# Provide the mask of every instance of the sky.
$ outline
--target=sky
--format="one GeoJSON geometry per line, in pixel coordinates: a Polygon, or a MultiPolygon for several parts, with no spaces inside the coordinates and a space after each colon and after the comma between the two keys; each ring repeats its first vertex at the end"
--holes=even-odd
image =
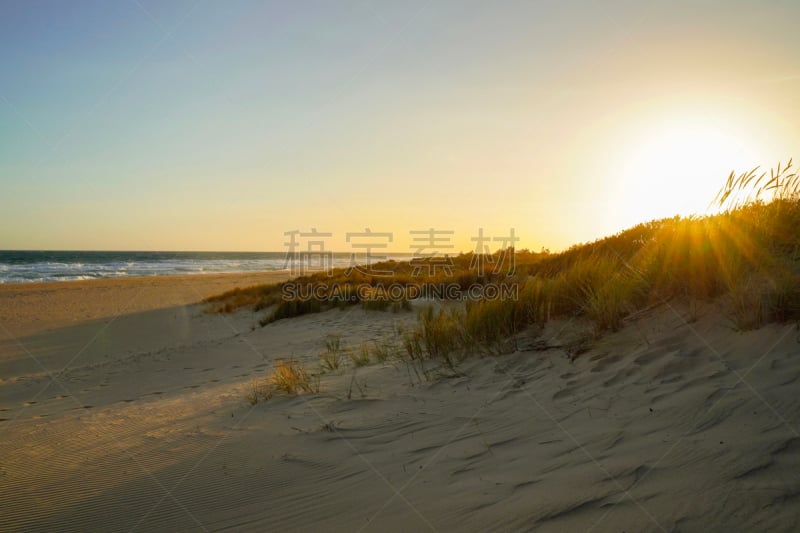
{"type": "Polygon", "coordinates": [[[800,3],[793,1],[475,1],[306,1],[0,0],[0,249],[283,251],[290,231],[331,233],[326,249],[352,251],[346,234],[366,231],[392,233],[390,250],[414,251],[414,231],[434,229],[454,251],[475,249],[479,228],[498,245],[514,230],[519,248],[560,250],[654,218],[703,212],[730,172],[770,167],[797,155],[800,136],[800,3]]]}

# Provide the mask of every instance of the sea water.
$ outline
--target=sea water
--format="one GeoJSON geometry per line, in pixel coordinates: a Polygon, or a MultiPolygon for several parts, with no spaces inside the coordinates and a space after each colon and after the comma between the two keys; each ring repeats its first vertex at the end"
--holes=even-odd
{"type": "MultiPolygon", "coordinates": [[[[296,269],[305,262],[312,266],[320,264],[318,257],[301,257],[290,263],[285,252],[131,252],[87,251],[0,251],[0,284],[42,281],[62,281],[139,276],[263,272],[296,269]]],[[[350,253],[333,254],[333,267],[347,267],[354,263],[350,253]]]]}

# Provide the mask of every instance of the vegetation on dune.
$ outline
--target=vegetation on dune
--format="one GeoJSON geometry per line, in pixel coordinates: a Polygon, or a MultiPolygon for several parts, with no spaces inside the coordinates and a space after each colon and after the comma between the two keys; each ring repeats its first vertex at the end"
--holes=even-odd
{"type": "MultiPolygon", "coordinates": [[[[800,320],[800,179],[790,163],[765,174],[754,170],[737,176],[731,175],[714,201],[719,213],[701,217],[675,217],[643,223],[612,236],[587,244],[577,245],[559,254],[516,252],[516,275],[488,272],[481,276],[472,268],[473,254],[455,256],[453,273],[415,278],[408,263],[383,263],[379,268],[393,271],[392,277],[370,277],[357,272],[336,271],[331,278],[324,273],[303,277],[302,282],[340,285],[351,299],[333,305],[324,298],[305,300],[282,300],[281,285],[263,286],[236,290],[207,300],[217,311],[228,312],[248,305],[257,310],[273,307],[265,322],[321,310],[336,305],[362,304],[366,309],[386,309],[393,306],[377,296],[381,288],[395,283],[407,288],[453,283],[463,286],[495,284],[516,285],[516,298],[468,300],[464,306],[435,310],[431,307],[421,310],[415,325],[398,331],[397,341],[363,347],[358,355],[347,353],[355,366],[364,366],[373,352],[376,361],[398,360],[407,363],[410,375],[425,380],[431,375],[426,361],[436,360],[442,368],[455,375],[458,360],[475,351],[491,352],[525,329],[557,318],[582,317],[593,324],[595,337],[622,327],[628,314],[675,299],[696,310],[698,302],[717,301],[735,329],[742,331],[757,328],[770,321],[800,320]],[[365,298],[354,289],[360,283],[374,288],[365,298]]],[[[329,364],[333,369],[343,357],[329,347],[329,364]]],[[[407,299],[399,307],[410,308],[407,299]]]]}
{"type": "MultiPolygon", "coordinates": [[[[452,266],[449,271],[440,268],[418,274],[410,262],[385,261],[370,265],[373,271],[391,272],[391,275],[369,275],[357,269],[335,268],[331,273],[321,272],[298,277],[287,282],[262,285],[246,288],[238,288],[203,300],[212,312],[231,313],[248,307],[257,312],[264,310],[268,311],[261,321],[262,326],[281,319],[318,312],[332,308],[359,305],[368,310],[389,310],[396,312],[410,309],[410,301],[417,294],[440,294],[447,298],[449,288],[457,287],[463,291],[474,285],[484,286],[491,283],[506,284],[511,282],[504,270],[495,272],[495,267],[501,264],[503,251],[499,251],[494,254],[477,257],[472,253],[460,254],[452,258],[452,266]],[[481,275],[475,266],[479,262],[487,266],[481,275]],[[405,294],[398,295],[396,290],[402,290],[405,294]]],[[[515,251],[515,263],[518,272],[527,272],[530,267],[548,254],[524,251],[515,251]]]]}
{"type": "Polygon", "coordinates": [[[634,312],[675,299],[691,304],[701,301],[718,301],[735,329],[741,331],[758,328],[769,321],[800,320],[800,187],[790,164],[770,173],[768,179],[756,179],[753,171],[729,180],[717,198],[717,206],[723,211],[706,217],[672,218],[648,222],[593,243],[573,247],[564,253],[542,256],[526,264],[527,275],[515,278],[521,285],[517,299],[468,301],[463,312],[421,311],[416,327],[402,333],[408,362],[416,362],[424,372],[424,359],[437,359],[451,371],[459,356],[481,347],[487,351],[533,325],[543,325],[552,318],[583,317],[594,325],[594,337],[621,328],[625,317],[634,312]],[[735,198],[748,200],[730,203],[735,198]]]}
{"type": "Polygon", "coordinates": [[[268,377],[260,380],[254,380],[251,384],[251,388],[246,397],[253,406],[260,401],[265,401],[271,398],[278,392],[290,395],[305,393],[320,393],[320,374],[308,372],[303,364],[293,359],[277,360],[273,373],[268,377]]]}
{"type": "Polygon", "coordinates": [[[345,357],[346,350],[342,345],[340,336],[336,335],[331,335],[325,340],[326,350],[320,354],[321,364],[324,370],[331,371],[335,371],[339,369],[345,357]]]}

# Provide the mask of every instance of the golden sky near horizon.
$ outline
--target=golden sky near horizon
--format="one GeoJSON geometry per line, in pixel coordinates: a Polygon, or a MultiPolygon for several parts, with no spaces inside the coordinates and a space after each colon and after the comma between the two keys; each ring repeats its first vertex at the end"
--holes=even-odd
{"type": "Polygon", "coordinates": [[[208,3],[51,3],[11,1],[0,4],[0,70],[0,128],[0,249],[283,250],[286,230],[333,232],[327,248],[350,252],[345,233],[370,230],[393,233],[392,251],[412,251],[411,230],[451,230],[456,250],[469,250],[479,227],[496,238],[515,228],[519,247],[560,249],[610,234],[647,219],[703,212],[730,171],[773,166],[792,157],[800,139],[800,39],[794,26],[800,6],[791,2],[505,2],[490,4],[474,2],[208,3]]]}

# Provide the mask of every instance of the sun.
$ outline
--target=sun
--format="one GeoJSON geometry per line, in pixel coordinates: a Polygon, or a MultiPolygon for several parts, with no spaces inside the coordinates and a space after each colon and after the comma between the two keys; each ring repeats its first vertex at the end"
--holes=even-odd
{"type": "Polygon", "coordinates": [[[642,127],[632,135],[621,158],[617,203],[626,210],[625,216],[631,223],[677,215],[703,214],[731,171],[739,172],[759,164],[759,148],[749,132],[729,121],[700,116],[666,117],[642,127]]]}

